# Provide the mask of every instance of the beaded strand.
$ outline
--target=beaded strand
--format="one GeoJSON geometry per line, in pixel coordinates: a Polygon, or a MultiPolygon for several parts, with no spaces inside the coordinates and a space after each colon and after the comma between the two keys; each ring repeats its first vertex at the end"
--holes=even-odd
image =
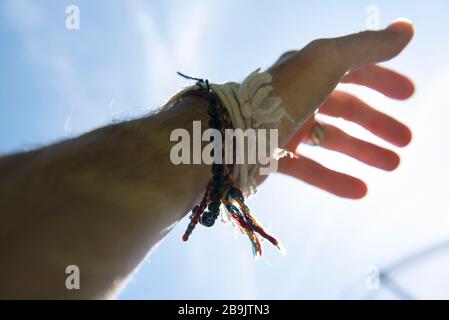
{"type": "MultiPolygon", "coordinates": [[[[224,192],[224,187],[225,183],[229,178],[232,166],[214,162],[211,169],[213,177],[209,182],[204,195],[199,205],[195,206],[192,210],[191,220],[182,238],[186,242],[196,226],[198,222],[204,226],[209,227],[213,226],[220,213],[221,199],[224,192]]],[[[210,116],[209,127],[220,131],[224,138],[225,129],[233,128],[226,110],[221,104],[220,100],[210,88],[208,80],[199,79],[186,76],[180,73],[178,74],[189,79],[197,80],[197,85],[199,89],[195,92],[190,92],[191,95],[206,97],[209,103],[208,108],[208,115],[210,116]]],[[[214,156],[213,149],[210,155],[214,156]]],[[[224,142],[221,147],[224,148],[224,142]]]]}

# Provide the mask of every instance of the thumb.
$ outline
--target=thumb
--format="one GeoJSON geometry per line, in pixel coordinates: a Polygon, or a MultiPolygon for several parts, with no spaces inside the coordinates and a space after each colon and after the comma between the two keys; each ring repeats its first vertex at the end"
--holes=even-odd
{"type": "Polygon", "coordinates": [[[394,58],[403,50],[413,37],[414,31],[412,24],[404,18],[389,25],[386,29],[379,31],[367,31],[334,39],[337,48],[336,53],[339,54],[344,62],[345,72],[356,69],[365,65],[385,61],[394,58]]]}
{"type": "Polygon", "coordinates": [[[398,55],[412,39],[414,33],[412,24],[404,19],[393,23],[385,29],[378,31],[367,31],[332,39],[321,39],[313,41],[300,51],[290,55],[269,69],[273,77],[273,88],[272,95],[281,97],[286,108],[300,126],[307,121],[320,106],[334,89],[343,76],[348,72],[366,65],[388,60],[398,55]]]}

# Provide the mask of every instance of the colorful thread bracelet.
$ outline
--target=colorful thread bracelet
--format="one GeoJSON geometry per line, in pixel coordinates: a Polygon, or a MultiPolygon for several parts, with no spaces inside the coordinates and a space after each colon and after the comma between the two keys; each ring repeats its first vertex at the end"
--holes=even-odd
{"type": "MultiPolygon", "coordinates": [[[[260,257],[262,254],[261,236],[266,239],[281,250],[282,249],[278,240],[267,233],[251,214],[249,209],[246,205],[242,191],[235,187],[232,174],[234,166],[233,164],[217,163],[213,162],[212,169],[212,177],[207,185],[206,190],[200,203],[193,208],[190,217],[190,221],[182,239],[187,241],[198,223],[204,226],[209,227],[213,226],[220,213],[220,208],[223,203],[223,211],[229,215],[230,219],[241,231],[247,235],[252,245],[254,257],[260,257]]],[[[208,80],[190,77],[178,72],[179,75],[187,79],[196,80],[196,88],[183,94],[204,97],[208,100],[209,127],[220,131],[224,140],[226,129],[233,129],[233,124],[226,108],[216,93],[212,90],[208,80]]],[[[224,141],[222,141],[222,148],[224,148],[224,141]]],[[[224,157],[224,149],[222,153],[224,157]]]]}

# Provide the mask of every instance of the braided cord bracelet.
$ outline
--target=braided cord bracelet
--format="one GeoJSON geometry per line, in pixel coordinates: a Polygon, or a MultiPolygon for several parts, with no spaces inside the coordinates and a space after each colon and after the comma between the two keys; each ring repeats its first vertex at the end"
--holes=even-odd
{"type": "MultiPolygon", "coordinates": [[[[180,76],[190,80],[195,80],[196,84],[184,89],[169,100],[165,106],[169,106],[188,94],[203,97],[208,100],[209,127],[217,130],[221,133],[222,161],[216,161],[213,148],[210,153],[214,158],[212,169],[212,177],[207,185],[206,190],[199,204],[194,207],[190,216],[190,221],[182,238],[186,242],[198,223],[208,227],[212,227],[220,214],[226,217],[248,237],[251,242],[254,256],[258,258],[262,256],[262,248],[261,241],[266,239],[283,252],[285,252],[278,240],[266,232],[260,223],[254,218],[245,202],[245,197],[257,192],[254,175],[257,165],[247,163],[237,164],[236,160],[235,143],[232,144],[233,152],[233,158],[230,164],[226,162],[225,130],[263,129],[265,124],[277,124],[285,118],[291,125],[295,121],[282,105],[282,98],[269,96],[269,92],[273,89],[271,85],[272,77],[268,72],[261,72],[259,68],[243,80],[241,84],[234,82],[228,82],[224,84],[211,84],[208,80],[191,77],[178,72],[180,76]]],[[[276,146],[273,149],[270,141],[270,157],[276,160],[291,153],[276,146]]],[[[248,141],[244,140],[245,149],[248,145],[248,141]]]]}
{"type": "MultiPolygon", "coordinates": [[[[273,236],[267,233],[262,226],[252,215],[249,209],[245,203],[244,194],[236,185],[235,180],[235,174],[241,175],[235,167],[234,163],[226,164],[223,158],[220,164],[214,160],[212,167],[212,177],[207,185],[206,190],[200,203],[193,208],[190,217],[190,221],[182,239],[187,241],[198,223],[198,222],[204,226],[209,227],[213,226],[220,213],[220,207],[223,207],[223,213],[228,214],[230,219],[249,239],[252,245],[253,253],[256,258],[262,256],[262,252],[261,237],[269,241],[281,251],[284,251],[278,240],[273,236]]],[[[187,95],[193,95],[206,98],[208,102],[209,127],[220,131],[222,139],[222,154],[224,159],[225,152],[224,147],[225,129],[234,129],[234,124],[232,120],[235,116],[236,110],[231,109],[228,105],[225,107],[222,99],[227,98],[229,105],[229,97],[222,93],[228,88],[223,88],[217,85],[211,85],[208,80],[190,77],[178,72],[179,75],[187,79],[196,81],[196,86],[185,90],[176,96],[175,100],[187,95]],[[228,112],[234,112],[233,118],[228,112]]],[[[260,82],[266,96],[268,92],[266,83],[260,81],[260,77],[257,71],[249,76],[260,82]]],[[[275,109],[271,105],[271,109],[275,112],[276,119],[280,119],[285,113],[282,108],[275,109]]],[[[230,89],[236,90],[238,84],[230,83],[230,89]]],[[[257,94],[257,89],[252,88],[253,94],[260,98],[261,94],[257,94]]],[[[279,106],[280,102],[277,99],[272,102],[279,106]]],[[[246,86],[244,81],[242,86],[246,86]]],[[[248,123],[248,118],[244,120],[248,123]]],[[[235,158],[235,148],[233,154],[235,158]]]]}

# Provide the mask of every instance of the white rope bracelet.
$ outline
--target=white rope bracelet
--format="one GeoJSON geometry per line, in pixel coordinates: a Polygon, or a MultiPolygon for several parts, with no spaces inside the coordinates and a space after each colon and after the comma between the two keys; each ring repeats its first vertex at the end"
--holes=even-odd
{"type": "MultiPolygon", "coordinates": [[[[271,73],[265,72],[261,72],[257,69],[245,78],[241,84],[234,82],[229,82],[222,84],[210,84],[211,89],[215,92],[228,112],[232,122],[234,129],[240,129],[244,131],[247,129],[258,129],[267,124],[279,123],[284,118],[293,123],[293,119],[282,105],[282,99],[279,97],[272,97],[268,94],[273,90],[271,73]]],[[[236,164],[234,167],[234,182],[242,192],[245,197],[253,194],[257,192],[256,182],[253,176],[257,165],[248,164],[245,160],[243,164],[236,164]]],[[[177,100],[187,92],[197,89],[197,84],[184,89],[171,98],[167,104],[170,104],[177,100]]],[[[276,159],[285,156],[288,152],[278,148],[270,156],[276,159]]],[[[245,139],[245,146],[244,150],[247,150],[247,139],[245,139]]]]}

